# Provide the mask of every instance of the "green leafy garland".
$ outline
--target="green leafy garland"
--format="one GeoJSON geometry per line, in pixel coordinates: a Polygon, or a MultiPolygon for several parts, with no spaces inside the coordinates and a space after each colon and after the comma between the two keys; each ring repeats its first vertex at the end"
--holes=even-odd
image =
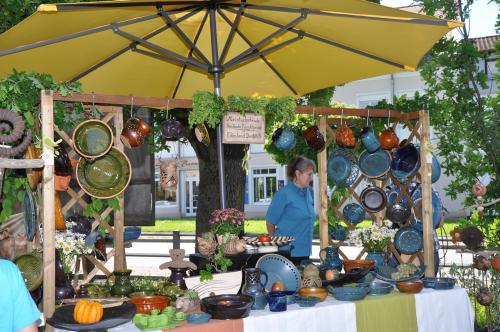
{"type": "Polygon", "coordinates": [[[213,93],[205,91],[198,91],[192,97],[193,107],[189,114],[188,120],[189,126],[194,126],[198,124],[206,123],[209,127],[214,128],[219,124],[223,117],[228,112],[237,112],[243,114],[247,112],[252,112],[264,116],[266,121],[266,129],[269,129],[276,121],[284,122],[293,120],[295,115],[296,102],[292,97],[277,98],[259,97],[229,96],[226,103],[223,98],[218,96],[213,93]]]}

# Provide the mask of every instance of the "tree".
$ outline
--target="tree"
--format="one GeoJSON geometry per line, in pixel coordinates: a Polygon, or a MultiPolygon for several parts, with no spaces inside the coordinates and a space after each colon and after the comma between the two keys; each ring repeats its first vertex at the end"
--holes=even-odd
{"type": "MultiPolygon", "coordinates": [[[[420,72],[426,83],[426,93],[431,122],[438,138],[437,148],[439,155],[443,157],[445,174],[454,177],[446,190],[447,195],[455,199],[460,192],[468,194],[467,204],[472,204],[471,188],[479,176],[488,175],[492,177],[488,189],[488,196],[485,200],[498,198],[500,190],[500,162],[498,158],[500,150],[500,132],[498,128],[500,103],[499,96],[483,96],[481,90],[488,87],[486,73],[477,65],[482,56],[469,38],[469,29],[467,25],[459,29],[462,39],[443,38],[432,48],[426,60],[421,64],[420,72]]],[[[422,4],[426,13],[432,15],[439,13],[445,18],[467,22],[470,16],[470,10],[473,0],[444,0],[440,1],[422,0],[422,4]]]]}

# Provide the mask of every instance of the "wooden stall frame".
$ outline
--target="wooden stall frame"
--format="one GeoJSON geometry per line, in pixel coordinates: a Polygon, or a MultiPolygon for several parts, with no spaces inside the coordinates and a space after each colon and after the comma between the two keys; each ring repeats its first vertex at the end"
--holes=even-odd
{"type": "MultiPolygon", "coordinates": [[[[403,121],[420,119],[424,127],[422,133],[425,138],[422,143],[421,152],[423,172],[422,187],[424,238],[424,262],[427,266],[426,276],[434,276],[433,257],[433,245],[431,212],[431,187],[430,172],[432,160],[429,149],[429,128],[428,113],[424,111],[408,113],[402,113],[391,110],[369,110],[363,109],[298,106],[296,112],[300,114],[370,117],[389,117],[403,121]]],[[[53,197],[55,192],[53,171],[54,165],[54,157],[50,148],[43,143],[41,160],[44,163],[42,201],[44,232],[43,256],[44,266],[44,287],[43,310],[45,317],[51,317],[55,309],[55,254],[54,239],[55,235],[54,222],[54,206],[52,200],[43,198],[53,197]]],[[[48,90],[41,90],[41,110],[42,132],[43,137],[53,138],[54,131],[53,112],[53,101],[92,103],[97,105],[122,106],[131,104],[131,96],[110,95],[102,94],[74,94],[67,96],[48,90]]],[[[323,249],[329,244],[327,212],[328,204],[326,173],[326,149],[318,154],[319,166],[321,207],[320,208],[320,245],[323,249]]],[[[192,108],[191,100],[134,96],[134,105],[157,108],[192,108]]],[[[122,215],[115,220],[115,240],[122,243],[114,248],[115,263],[121,260],[125,261],[123,242],[123,231],[123,200],[122,202],[122,215]]],[[[325,136],[327,125],[326,118],[320,121],[320,128],[325,136]]],[[[121,128],[123,118],[115,121],[116,129],[121,128]]],[[[52,327],[46,325],[46,331],[53,331],[52,327]]],[[[40,160],[28,162],[40,164],[40,160]]],[[[82,198],[77,196],[72,198],[78,200],[82,198]]]]}

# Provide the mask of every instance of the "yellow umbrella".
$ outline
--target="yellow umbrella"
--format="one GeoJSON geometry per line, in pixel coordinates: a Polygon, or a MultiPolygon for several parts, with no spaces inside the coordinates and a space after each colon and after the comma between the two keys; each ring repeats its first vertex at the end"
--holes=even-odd
{"type": "MultiPolygon", "coordinates": [[[[394,9],[359,0],[122,0],[80,3],[40,5],[36,13],[0,36],[0,77],[10,74],[12,70],[46,72],[61,81],[82,81],[84,91],[107,94],[136,95],[160,97],[190,98],[196,90],[213,90],[220,96],[222,83],[224,95],[249,95],[297,96],[322,88],[364,78],[415,69],[422,56],[443,36],[460,23],[394,9]]],[[[221,130],[218,126],[218,147],[221,206],[225,207],[221,130]]]]}

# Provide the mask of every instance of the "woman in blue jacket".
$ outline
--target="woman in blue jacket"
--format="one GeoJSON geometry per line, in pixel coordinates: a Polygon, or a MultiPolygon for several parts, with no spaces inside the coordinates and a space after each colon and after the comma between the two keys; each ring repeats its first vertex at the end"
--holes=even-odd
{"type": "Polygon", "coordinates": [[[308,259],[311,254],[313,230],[313,226],[316,216],[310,184],[316,171],[316,164],[311,160],[302,156],[297,156],[289,161],[287,168],[287,176],[289,180],[286,186],[277,191],[268,209],[266,216],[268,233],[272,236],[291,236],[295,238],[291,243],[291,256],[294,264],[299,264],[301,260],[308,259]]]}

